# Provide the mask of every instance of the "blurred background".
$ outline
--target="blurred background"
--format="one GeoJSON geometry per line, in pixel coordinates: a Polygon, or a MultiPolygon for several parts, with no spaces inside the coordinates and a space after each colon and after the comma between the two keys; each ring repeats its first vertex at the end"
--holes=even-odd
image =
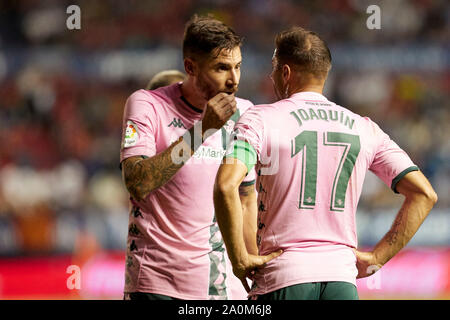
{"type": "MultiPolygon", "coordinates": [[[[403,251],[372,277],[357,281],[361,299],[450,299],[450,118],[449,27],[450,3],[445,0],[375,1],[354,0],[306,1],[272,0],[190,0],[138,1],[91,0],[79,1],[42,0],[1,0],[0,5],[0,182],[0,299],[121,299],[124,281],[125,250],[128,227],[128,195],[121,181],[119,166],[122,112],[127,97],[134,91],[145,87],[154,74],[165,69],[183,69],[181,49],[184,25],[191,15],[211,13],[231,26],[244,37],[242,73],[239,95],[257,104],[275,101],[269,76],[276,32],[297,24],[317,32],[327,41],[332,52],[333,64],[325,94],[329,99],[373,120],[402,147],[430,180],[439,196],[439,201],[415,237],[403,251]],[[381,29],[368,30],[366,23],[370,15],[365,11],[370,4],[377,4],[381,10],[381,29]],[[72,15],[65,10],[74,3],[81,9],[81,29],[69,30],[65,22],[72,15]],[[70,265],[79,266],[81,271],[80,287],[71,286],[70,265]]],[[[403,200],[369,172],[357,213],[359,247],[370,248],[387,232],[403,200]]]]}

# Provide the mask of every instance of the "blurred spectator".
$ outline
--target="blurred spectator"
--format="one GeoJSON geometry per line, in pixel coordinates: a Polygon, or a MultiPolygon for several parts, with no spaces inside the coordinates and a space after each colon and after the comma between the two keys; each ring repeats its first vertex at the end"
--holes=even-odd
{"type": "Polygon", "coordinates": [[[149,82],[146,88],[148,90],[152,90],[156,89],[160,87],[167,86],[174,83],[182,81],[185,79],[185,75],[181,72],[177,70],[165,70],[156,74],[149,82]]]}
{"type": "MultiPolygon", "coordinates": [[[[236,31],[245,36],[240,95],[256,103],[271,102],[275,99],[269,76],[274,37],[277,32],[294,24],[319,32],[331,46],[334,64],[325,91],[331,100],[373,119],[407,151],[431,181],[439,196],[438,208],[450,209],[449,183],[450,179],[450,120],[448,47],[450,3],[446,0],[394,1],[376,1],[381,9],[382,30],[367,30],[366,25],[368,0],[346,0],[299,2],[290,0],[208,1],[135,1],[131,4],[115,0],[96,1],[86,0],[78,1],[81,11],[81,30],[71,31],[65,27],[67,2],[51,1],[0,1],[0,135],[2,139],[0,150],[0,255],[45,252],[71,252],[82,246],[84,234],[96,239],[85,242],[87,252],[93,248],[123,249],[126,243],[128,213],[127,200],[128,195],[121,182],[121,174],[118,167],[123,106],[129,94],[147,83],[147,76],[162,69],[183,68],[178,46],[183,36],[184,24],[193,13],[212,13],[235,27],[236,31]]],[[[375,183],[369,174],[359,208],[369,211],[393,206],[399,199],[386,185],[375,183]]]]}

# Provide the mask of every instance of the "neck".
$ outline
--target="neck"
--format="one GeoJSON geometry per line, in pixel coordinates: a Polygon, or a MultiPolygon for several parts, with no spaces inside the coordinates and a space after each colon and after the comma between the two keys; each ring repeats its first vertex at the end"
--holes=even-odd
{"type": "Polygon", "coordinates": [[[308,85],[300,87],[295,91],[290,94],[301,92],[315,92],[321,94],[323,93],[323,85],[308,85]]]}
{"type": "Polygon", "coordinates": [[[182,83],[181,88],[181,92],[184,98],[192,105],[199,109],[203,110],[205,107],[207,102],[196,87],[191,77],[189,77],[182,83]]]}
{"type": "Polygon", "coordinates": [[[310,74],[298,74],[293,77],[290,87],[288,88],[288,92],[289,96],[296,93],[303,92],[314,92],[322,94],[326,79],[326,77],[322,77],[318,78],[310,74]]]}
{"type": "Polygon", "coordinates": [[[292,87],[288,87],[287,94],[288,98],[289,97],[296,93],[305,92],[315,92],[321,94],[323,94],[324,83],[309,83],[307,84],[301,84],[293,85],[291,84],[292,87]]]}

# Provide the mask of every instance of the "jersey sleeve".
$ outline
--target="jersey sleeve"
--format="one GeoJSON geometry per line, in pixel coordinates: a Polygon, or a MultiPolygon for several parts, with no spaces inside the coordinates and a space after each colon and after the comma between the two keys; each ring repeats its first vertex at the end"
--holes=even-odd
{"type": "Polygon", "coordinates": [[[133,156],[145,156],[150,157],[156,154],[156,150],[155,135],[157,127],[157,117],[151,97],[145,90],[140,90],[133,93],[127,100],[124,108],[122,134],[122,142],[120,156],[120,161],[133,156]]]}
{"type": "MultiPolygon", "coordinates": [[[[255,184],[256,180],[256,173],[254,169],[250,169],[252,170],[249,170],[246,176],[241,184],[241,186],[246,186],[250,185],[255,184]]],[[[252,102],[248,100],[239,98],[237,98],[238,104],[238,106],[242,113],[242,115],[250,108],[254,106],[252,102]]]]}
{"type": "Polygon", "coordinates": [[[247,166],[248,176],[250,175],[256,177],[256,175],[253,168],[259,158],[261,153],[264,134],[264,127],[262,117],[260,113],[255,107],[251,107],[243,114],[234,127],[234,138],[227,151],[226,157],[232,157],[240,160],[247,166]]]}
{"type": "Polygon", "coordinates": [[[252,168],[247,174],[245,178],[244,178],[242,183],[241,184],[242,186],[246,186],[250,185],[255,184],[256,180],[256,173],[254,168],[252,168]]]}
{"type": "Polygon", "coordinates": [[[399,181],[408,173],[412,171],[418,171],[419,169],[412,161],[408,155],[385,133],[374,123],[372,122],[375,137],[377,138],[379,143],[374,156],[373,160],[369,169],[375,174],[388,186],[397,194],[396,186],[399,181]]]}
{"type": "Polygon", "coordinates": [[[234,129],[235,139],[239,141],[243,141],[247,143],[252,146],[258,158],[261,153],[264,137],[264,125],[261,113],[256,106],[253,106],[244,113],[236,124],[234,129]]]}

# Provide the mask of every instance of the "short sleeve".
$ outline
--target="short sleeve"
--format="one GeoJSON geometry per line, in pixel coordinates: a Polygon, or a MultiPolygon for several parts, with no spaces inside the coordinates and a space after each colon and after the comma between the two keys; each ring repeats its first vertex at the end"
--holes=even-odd
{"type": "Polygon", "coordinates": [[[256,180],[256,172],[254,167],[253,169],[249,171],[245,178],[244,178],[242,183],[241,184],[242,186],[246,186],[250,185],[255,184],[256,180]]]}
{"type": "Polygon", "coordinates": [[[257,106],[253,106],[246,111],[240,118],[236,124],[234,130],[235,139],[238,140],[247,142],[253,147],[257,154],[258,159],[259,159],[262,149],[263,142],[264,138],[264,125],[261,113],[257,106]]]}
{"type": "Polygon", "coordinates": [[[375,136],[378,140],[378,143],[375,155],[369,169],[375,174],[388,186],[397,194],[396,186],[399,181],[408,173],[412,171],[418,171],[419,169],[412,161],[408,155],[385,133],[375,124],[372,122],[374,126],[375,136]]]}
{"type": "Polygon", "coordinates": [[[135,92],[127,99],[124,110],[122,129],[122,140],[120,156],[120,161],[133,156],[146,156],[150,157],[156,154],[155,134],[157,127],[157,117],[152,100],[151,95],[146,90],[140,90],[135,92]]]}

